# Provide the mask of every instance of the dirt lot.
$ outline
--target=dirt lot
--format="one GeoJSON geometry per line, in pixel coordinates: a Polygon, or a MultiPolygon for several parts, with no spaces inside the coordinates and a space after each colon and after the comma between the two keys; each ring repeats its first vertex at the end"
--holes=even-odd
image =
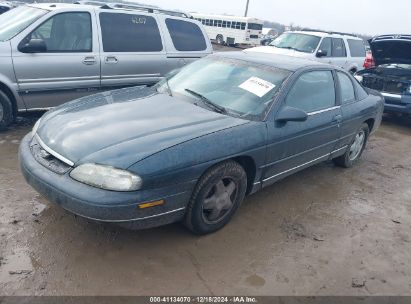
{"type": "Polygon", "coordinates": [[[219,233],[203,237],[195,237],[178,224],[145,231],[133,232],[107,225],[96,224],[72,215],[45,200],[26,184],[19,170],[17,152],[20,140],[31,128],[38,115],[22,117],[9,131],[0,133],[0,295],[219,295],[411,295],[411,120],[386,117],[380,129],[371,139],[360,164],[349,170],[334,167],[332,163],[325,163],[308,169],[284,180],[248,198],[231,223],[219,233]]]}
{"type": "Polygon", "coordinates": [[[193,236],[178,224],[140,232],[132,232],[105,225],[95,224],[69,214],[41,197],[25,183],[18,167],[17,151],[20,140],[30,129],[37,117],[22,118],[11,130],[0,134],[0,295],[116,295],[183,294],[320,295],[383,295],[411,294],[411,189],[409,184],[411,175],[411,122],[386,118],[378,133],[372,138],[361,162],[357,167],[347,170],[335,167],[330,163],[321,164],[292,176],[248,198],[231,224],[218,233],[203,237],[193,236]]]}

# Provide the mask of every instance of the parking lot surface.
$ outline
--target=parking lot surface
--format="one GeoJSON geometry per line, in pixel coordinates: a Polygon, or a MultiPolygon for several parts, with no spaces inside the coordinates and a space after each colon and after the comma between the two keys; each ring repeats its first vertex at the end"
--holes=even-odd
{"type": "Polygon", "coordinates": [[[411,294],[411,189],[409,185],[411,174],[411,120],[386,117],[376,136],[372,137],[361,162],[352,169],[337,168],[330,162],[315,166],[288,178],[248,198],[230,224],[218,233],[202,237],[193,236],[179,224],[143,231],[128,231],[112,226],[93,223],[68,213],[45,200],[26,184],[19,170],[17,153],[19,142],[32,126],[39,115],[32,115],[21,118],[9,131],[0,134],[0,295],[148,295],[159,294],[210,295],[214,294],[235,295],[400,295],[411,294]]]}
{"type": "MultiPolygon", "coordinates": [[[[253,295],[411,295],[411,119],[386,116],[379,130],[371,139],[360,163],[352,169],[337,168],[330,162],[315,166],[294,175],[248,198],[228,226],[215,234],[202,237],[194,236],[179,224],[143,231],[129,231],[109,225],[98,224],[75,216],[48,202],[26,184],[19,169],[17,152],[20,141],[42,113],[22,116],[7,132],[0,132],[0,295],[253,295]]],[[[218,51],[229,51],[233,48],[214,46],[218,51]]]]}

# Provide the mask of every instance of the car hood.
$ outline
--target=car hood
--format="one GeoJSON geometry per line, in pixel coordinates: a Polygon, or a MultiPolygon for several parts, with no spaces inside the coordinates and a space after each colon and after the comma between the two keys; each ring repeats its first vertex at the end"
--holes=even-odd
{"type": "Polygon", "coordinates": [[[192,139],[198,137],[227,128],[247,123],[249,121],[216,113],[180,99],[159,93],[150,88],[131,88],[102,93],[87,97],[68,103],[49,112],[43,117],[37,133],[43,143],[55,152],[76,164],[91,162],[111,165],[120,168],[126,168],[138,161],[170,147],[192,139]]]}
{"type": "Polygon", "coordinates": [[[279,48],[272,46],[259,46],[261,47],[256,47],[244,50],[244,52],[258,52],[272,54],[283,55],[295,57],[304,58],[312,58],[312,54],[310,53],[305,53],[290,49],[279,48]]]}
{"type": "Polygon", "coordinates": [[[388,40],[384,39],[375,41],[371,40],[369,42],[374,60],[376,65],[391,64],[411,64],[411,40],[390,39],[388,40]]]}

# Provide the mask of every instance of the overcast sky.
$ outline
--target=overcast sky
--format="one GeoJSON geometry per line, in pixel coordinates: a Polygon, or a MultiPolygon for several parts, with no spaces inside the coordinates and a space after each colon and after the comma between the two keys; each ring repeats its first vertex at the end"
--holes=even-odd
{"type": "MultiPolygon", "coordinates": [[[[373,35],[378,34],[398,33],[411,34],[411,0],[376,0],[250,0],[249,16],[256,17],[265,20],[274,21],[288,25],[292,23],[303,26],[314,28],[319,28],[329,30],[360,33],[373,35]]],[[[246,0],[139,0],[142,2],[149,4],[157,5],[163,8],[178,9],[189,12],[242,15],[244,14],[246,0]]]]}

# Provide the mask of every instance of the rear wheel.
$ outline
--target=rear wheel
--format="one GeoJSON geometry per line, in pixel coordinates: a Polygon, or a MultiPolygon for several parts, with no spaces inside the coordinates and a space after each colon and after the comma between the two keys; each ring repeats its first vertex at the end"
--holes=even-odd
{"type": "Polygon", "coordinates": [[[197,234],[205,234],[214,232],[225,226],[230,220],[241,204],[245,196],[247,185],[247,176],[242,166],[236,162],[232,161],[227,161],[213,167],[206,172],[197,184],[190,200],[185,218],[185,225],[193,232],[197,234]]]}
{"type": "Polygon", "coordinates": [[[369,134],[369,127],[365,122],[357,132],[355,136],[345,154],[337,158],[333,159],[335,164],[342,167],[349,168],[356,164],[360,158],[366,146],[369,134]]]}
{"type": "Polygon", "coordinates": [[[12,123],[13,119],[13,110],[11,101],[7,95],[4,92],[0,91],[0,130],[4,130],[12,123]]]}
{"type": "Polygon", "coordinates": [[[222,45],[224,45],[225,44],[223,36],[219,34],[218,36],[217,34],[216,40],[217,44],[222,45]]]}

